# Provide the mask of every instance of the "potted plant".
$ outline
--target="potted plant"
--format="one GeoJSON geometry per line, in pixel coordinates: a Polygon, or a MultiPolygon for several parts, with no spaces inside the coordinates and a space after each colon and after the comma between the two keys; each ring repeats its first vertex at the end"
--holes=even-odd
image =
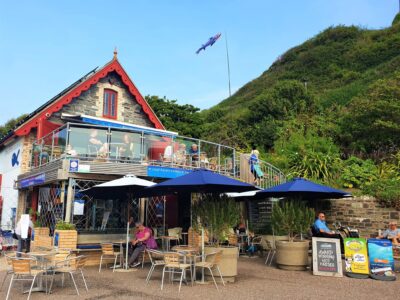
{"type": "Polygon", "coordinates": [[[224,195],[206,195],[192,206],[194,225],[194,229],[199,232],[203,227],[208,233],[209,246],[208,244],[205,248],[205,254],[207,254],[222,250],[222,258],[219,266],[225,281],[232,282],[235,280],[235,276],[237,276],[237,270],[238,248],[230,246],[222,246],[227,242],[229,234],[233,233],[233,228],[240,222],[240,209],[237,203],[232,199],[224,195]]]}
{"type": "Polygon", "coordinates": [[[309,240],[302,240],[302,234],[308,231],[314,220],[315,214],[314,210],[312,208],[308,208],[303,202],[293,200],[283,202],[274,206],[272,213],[271,220],[273,228],[285,231],[288,235],[289,241],[276,241],[276,261],[279,268],[289,270],[305,270],[308,265],[308,258],[309,240]]]}
{"type": "Polygon", "coordinates": [[[62,221],[58,221],[56,224],[54,234],[54,246],[61,248],[72,249],[76,249],[77,243],[77,232],[74,224],[69,223],[62,221]]]}

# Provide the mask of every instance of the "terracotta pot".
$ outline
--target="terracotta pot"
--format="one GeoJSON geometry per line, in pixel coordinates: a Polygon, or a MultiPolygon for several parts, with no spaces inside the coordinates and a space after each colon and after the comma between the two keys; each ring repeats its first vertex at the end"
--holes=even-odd
{"type": "Polygon", "coordinates": [[[286,241],[276,241],[276,261],[279,268],[287,270],[305,270],[309,264],[308,255],[309,243],[308,239],[304,241],[296,241],[292,242],[286,241]]]}

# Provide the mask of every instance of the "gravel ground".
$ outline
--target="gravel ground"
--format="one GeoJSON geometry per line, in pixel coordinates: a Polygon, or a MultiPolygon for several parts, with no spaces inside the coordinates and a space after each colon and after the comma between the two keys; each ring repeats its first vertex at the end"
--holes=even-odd
{"type": "MultiPolygon", "coordinates": [[[[212,285],[183,285],[179,295],[178,290],[178,284],[167,283],[162,292],[160,288],[161,272],[156,270],[149,285],[145,285],[145,279],[149,268],[140,269],[128,273],[114,272],[107,270],[98,273],[97,268],[89,267],[85,269],[85,273],[89,288],[89,293],[84,290],[83,282],[78,279],[81,294],[80,299],[101,299],[194,299],[275,299],[341,299],[345,298],[352,299],[400,299],[400,278],[394,282],[385,282],[368,279],[337,278],[317,276],[313,276],[310,271],[301,272],[280,270],[273,266],[265,266],[263,258],[244,258],[240,257],[238,265],[238,276],[236,282],[228,284],[224,287],[220,284],[220,292],[212,285]]],[[[65,288],[58,285],[53,288],[52,296],[41,293],[33,293],[30,299],[55,299],[59,300],[77,298],[71,282],[67,278],[65,288]]],[[[26,299],[26,295],[22,295],[20,290],[16,284],[12,291],[11,299],[26,299]]],[[[0,299],[5,299],[9,278],[0,293],[0,299]]],[[[0,269],[4,271],[4,260],[0,264],[0,269]]],[[[6,272],[0,271],[0,281],[6,272]]]]}

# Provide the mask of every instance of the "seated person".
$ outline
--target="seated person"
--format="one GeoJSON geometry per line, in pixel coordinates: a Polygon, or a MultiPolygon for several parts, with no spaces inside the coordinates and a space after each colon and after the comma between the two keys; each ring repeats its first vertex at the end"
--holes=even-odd
{"type": "Polygon", "coordinates": [[[92,129],[90,134],[89,145],[94,145],[97,150],[97,155],[100,156],[104,157],[107,156],[108,150],[108,144],[105,142],[104,144],[98,137],[98,130],[96,129],[92,129]]]}
{"type": "Polygon", "coordinates": [[[322,212],[321,211],[318,215],[318,217],[315,221],[313,227],[313,234],[314,232],[317,236],[326,237],[331,237],[335,235],[337,235],[335,231],[331,231],[326,224],[325,218],[325,214],[322,212]]]}
{"type": "Polygon", "coordinates": [[[336,238],[341,240],[341,252],[344,253],[344,249],[343,242],[341,235],[337,233],[334,231],[330,230],[326,224],[325,217],[325,213],[321,212],[318,215],[318,217],[314,223],[312,227],[313,235],[317,237],[336,238]]]}
{"type": "Polygon", "coordinates": [[[186,163],[186,145],[183,143],[182,142],[179,146],[179,148],[176,153],[176,160],[177,164],[181,165],[185,165],[186,163]]]}
{"type": "Polygon", "coordinates": [[[123,136],[122,146],[119,149],[119,157],[126,158],[130,158],[133,154],[133,144],[130,135],[127,133],[126,132],[123,136]]]}
{"type": "Polygon", "coordinates": [[[166,146],[166,147],[164,151],[163,157],[163,161],[172,162],[170,161],[174,160],[175,154],[174,156],[173,150],[171,145],[170,145],[166,146]]]}
{"type": "Polygon", "coordinates": [[[388,239],[392,241],[393,245],[399,245],[400,243],[400,229],[398,228],[397,227],[397,223],[394,221],[393,221],[388,224],[389,228],[385,230],[382,234],[377,237],[379,239],[388,239]]]}
{"type": "Polygon", "coordinates": [[[196,144],[192,144],[191,148],[189,150],[189,155],[191,156],[192,164],[196,165],[196,162],[200,161],[199,160],[199,154],[198,145],[196,144]]]}
{"type": "Polygon", "coordinates": [[[136,231],[135,238],[131,241],[132,247],[133,245],[133,250],[128,261],[129,266],[134,267],[135,267],[141,264],[137,261],[139,254],[143,252],[146,248],[149,249],[156,249],[157,245],[152,234],[152,233],[151,229],[144,226],[142,222],[137,222],[135,223],[136,231]]]}

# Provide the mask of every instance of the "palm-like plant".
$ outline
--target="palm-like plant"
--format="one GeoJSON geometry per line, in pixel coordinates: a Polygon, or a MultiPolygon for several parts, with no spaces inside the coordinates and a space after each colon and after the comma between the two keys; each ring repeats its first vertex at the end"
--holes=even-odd
{"type": "Polygon", "coordinates": [[[223,241],[227,233],[231,229],[239,223],[240,219],[240,210],[238,204],[232,199],[224,195],[205,195],[202,199],[192,206],[193,219],[195,222],[195,227],[204,227],[208,230],[210,237],[210,241],[214,241],[218,245],[223,241]]]}
{"type": "Polygon", "coordinates": [[[289,237],[289,241],[293,242],[296,237],[307,231],[314,221],[315,213],[314,209],[307,207],[304,203],[300,201],[293,200],[291,201],[286,201],[276,205],[273,208],[271,219],[272,225],[274,229],[279,229],[285,231],[289,237]]]}

